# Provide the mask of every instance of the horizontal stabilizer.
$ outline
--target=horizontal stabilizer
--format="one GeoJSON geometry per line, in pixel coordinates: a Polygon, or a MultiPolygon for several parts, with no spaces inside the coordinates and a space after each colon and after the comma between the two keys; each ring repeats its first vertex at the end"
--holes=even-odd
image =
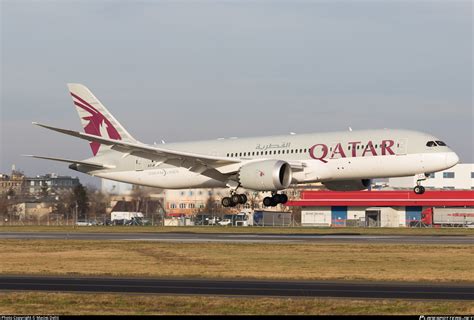
{"type": "Polygon", "coordinates": [[[32,155],[23,155],[25,156],[34,158],[50,160],[74,164],[91,167],[99,169],[111,169],[116,167],[114,166],[97,163],[85,161],[81,161],[68,159],[58,158],[49,157],[32,155]]]}
{"type": "Polygon", "coordinates": [[[163,161],[177,166],[186,167],[192,167],[197,163],[212,167],[216,166],[236,163],[240,163],[240,160],[203,154],[199,154],[156,147],[157,146],[151,146],[138,142],[130,142],[119,140],[115,140],[89,134],[66,129],[63,129],[33,122],[33,124],[41,127],[89,141],[97,142],[104,145],[109,145],[115,150],[126,154],[130,154],[152,160],[163,161]]]}

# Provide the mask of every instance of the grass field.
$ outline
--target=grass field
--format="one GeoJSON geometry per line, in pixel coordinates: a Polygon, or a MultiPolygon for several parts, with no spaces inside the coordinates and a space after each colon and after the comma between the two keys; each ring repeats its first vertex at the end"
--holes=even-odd
{"type": "Polygon", "coordinates": [[[321,279],[334,280],[409,281],[447,282],[474,282],[472,263],[474,259],[474,251],[470,245],[406,244],[343,244],[339,243],[309,244],[205,243],[164,243],[148,242],[65,240],[0,240],[0,274],[105,275],[109,276],[150,277],[171,277],[277,279],[317,280],[321,279]]]}
{"type": "Polygon", "coordinates": [[[89,314],[114,315],[135,314],[139,315],[156,314],[176,314],[189,315],[196,314],[233,315],[254,314],[263,315],[282,314],[313,315],[336,314],[366,315],[375,314],[406,314],[410,315],[433,314],[466,315],[474,313],[474,302],[432,301],[380,300],[325,299],[301,298],[294,299],[286,298],[255,298],[199,296],[168,296],[146,295],[98,294],[44,293],[31,293],[14,292],[10,293],[0,293],[0,314],[50,314],[54,315],[89,314]]]}
{"type": "Polygon", "coordinates": [[[175,227],[132,226],[98,226],[86,227],[60,226],[9,226],[5,225],[0,227],[0,232],[175,232],[198,233],[257,233],[280,234],[360,234],[368,235],[371,234],[378,235],[382,234],[399,235],[455,235],[474,236],[474,228],[377,228],[341,228],[290,227],[233,227],[211,226],[175,227]]]}

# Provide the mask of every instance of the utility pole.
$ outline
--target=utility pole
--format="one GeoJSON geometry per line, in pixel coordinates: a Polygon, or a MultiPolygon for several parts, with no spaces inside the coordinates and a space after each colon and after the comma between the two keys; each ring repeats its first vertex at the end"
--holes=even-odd
{"type": "Polygon", "coordinates": [[[75,208],[75,213],[74,222],[74,226],[73,228],[75,229],[77,224],[78,210],[78,203],[76,200],[75,205],[76,203],[75,208]]]}

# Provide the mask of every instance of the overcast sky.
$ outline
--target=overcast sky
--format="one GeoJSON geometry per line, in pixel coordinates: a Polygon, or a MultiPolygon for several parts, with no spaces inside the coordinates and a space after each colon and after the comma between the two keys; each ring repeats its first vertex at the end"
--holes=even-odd
{"type": "Polygon", "coordinates": [[[236,136],[240,137],[335,130],[379,128],[406,128],[428,132],[445,140],[460,156],[462,162],[474,162],[473,146],[474,135],[472,42],[472,1],[207,1],[191,2],[139,1],[1,1],[1,145],[0,172],[9,172],[12,164],[29,175],[53,172],[78,176],[87,184],[97,180],[67,169],[65,164],[23,158],[20,154],[37,154],[79,159],[88,158],[91,154],[87,142],[32,126],[31,122],[36,121],[66,128],[81,129],[79,120],[66,89],[66,82],[79,82],[87,85],[136,139],[149,143],[163,139],[170,142],[236,136]]]}

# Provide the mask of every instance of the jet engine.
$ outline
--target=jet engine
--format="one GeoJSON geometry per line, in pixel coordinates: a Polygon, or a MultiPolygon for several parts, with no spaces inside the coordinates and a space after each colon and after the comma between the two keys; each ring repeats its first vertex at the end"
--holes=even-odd
{"type": "Polygon", "coordinates": [[[243,188],[259,191],[274,191],[288,188],[292,180],[292,172],[291,167],[287,162],[279,160],[265,160],[246,164],[240,168],[238,175],[238,180],[243,188]]]}
{"type": "Polygon", "coordinates": [[[370,179],[362,179],[360,180],[354,180],[334,181],[326,182],[322,183],[326,186],[327,189],[334,191],[358,191],[367,189],[370,187],[371,181],[370,179]]]}

